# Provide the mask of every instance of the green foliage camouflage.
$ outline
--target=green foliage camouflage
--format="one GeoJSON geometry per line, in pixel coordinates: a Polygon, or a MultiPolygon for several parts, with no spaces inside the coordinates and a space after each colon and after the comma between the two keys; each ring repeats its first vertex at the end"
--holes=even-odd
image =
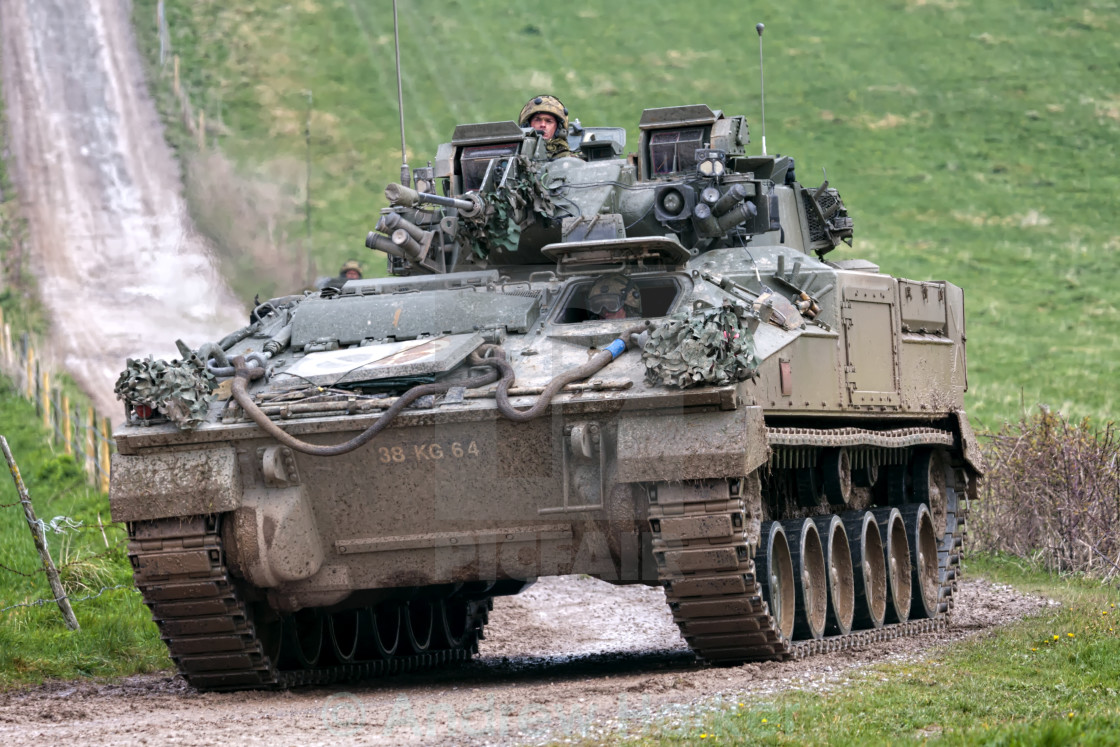
{"type": "Polygon", "coordinates": [[[484,236],[505,251],[512,252],[517,250],[522,228],[530,223],[535,218],[547,226],[556,213],[551,196],[542,184],[538,176],[529,170],[529,161],[523,157],[517,157],[516,178],[512,178],[482,196],[486,203],[485,220],[477,223],[467,222],[461,223],[471,238],[473,251],[479,258],[485,258],[488,253],[485,244],[478,240],[484,236]]]}
{"type": "Polygon", "coordinates": [[[674,315],[652,332],[642,351],[642,357],[647,369],[645,378],[649,383],[681,388],[703,385],[725,385],[753,377],[759,365],[748,320],[752,318],[745,308],[732,305],[717,308],[706,308],[674,315]]]}
{"type": "Polygon", "coordinates": [[[176,359],[169,362],[152,358],[141,360],[128,359],[125,369],[117,380],[114,390],[120,399],[136,404],[147,405],[157,410],[184,430],[193,430],[203,421],[212,399],[211,395],[216,385],[215,377],[205,368],[205,363],[193,354],[183,361],[176,359]]]}

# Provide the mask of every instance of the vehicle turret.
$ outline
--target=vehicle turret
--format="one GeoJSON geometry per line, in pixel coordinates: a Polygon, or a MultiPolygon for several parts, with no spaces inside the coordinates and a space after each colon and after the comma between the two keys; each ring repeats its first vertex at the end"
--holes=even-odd
{"type": "Polygon", "coordinates": [[[390,205],[366,245],[389,253],[392,273],[463,271],[487,266],[551,264],[550,245],[657,237],[672,240],[694,257],[711,249],[780,243],[820,257],[852,238],[852,223],[837,192],[826,183],[812,190],[796,182],[792,157],[747,154],[745,147],[751,140],[744,116],[728,117],[703,105],[645,110],[639,122],[639,151],[624,158],[625,129],[573,127],[569,145],[576,156],[550,160],[539,133],[507,121],[457,127],[452,141],[440,147],[434,167],[416,170],[416,190],[391,184],[385,193],[390,205]]]}

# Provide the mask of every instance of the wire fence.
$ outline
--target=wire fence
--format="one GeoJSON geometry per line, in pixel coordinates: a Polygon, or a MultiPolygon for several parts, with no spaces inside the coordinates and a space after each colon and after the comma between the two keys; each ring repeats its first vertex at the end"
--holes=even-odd
{"type": "Polygon", "coordinates": [[[38,518],[16,461],[5,438],[0,435],[0,444],[19,497],[15,502],[0,504],[0,509],[22,508],[32,541],[39,555],[39,566],[31,570],[21,570],[0,562],[0,570],[34,582],[42,575],[51,589],[52,597],[32,598],[0,607],[1,613],[53,604],[57,605],[67,626],[72,630],[80,628],[71,605],[98,598],[109,592],[135,589],[132,584],[98,584],[98,579],[106,578],[112,571],[105,568],[110,567],[121,553],[128,540],[124,527],[120,524],[104,523],[99,513],[96,524],[90,524],[65,516],[56,516],[48,520],[38,518]],[[105,548],[99,551],[72,550],[74,538],[84,532],[97,532],[105,548]],[[52,535],[62,537],[57,552],[52,556],[50,541],[52,535]],[[56,554],[60,562],[55,561],[56,554]]]}
{"type": "Polygon", "coordinates": [[[122,590],[134,593],[140,593],[132,583],[100,588],[96,593],[75,597],[67,595],[53,599],[43,598],[27,602],[15,604],[6,607],[0,608],[0,613],[2,613],[21,608],[41,607],[50,604],[58,604],[66,600],[73,604],[96,599],[108,592],[122,590]]]}
{"type": "Polygon", "coordinates": [[[58,383],[58,378],[39,353],[32,337],[26,332],[15,334],[4,320],[0,309],[0,371],[11,379],[18,393],[33,403],[45,429],[49,432],[50,447],[62,449],[64,453],[73,457],[84,470],[89,484],[106,493],[109,487],[111,453],[114,449],[111,437],[111,424],[108,418],[99,418],[90,404],[74,402],[58,383]]]}
{"type": "MultiPolygon", "coordinates": [[[[38,567],[17,567],[0,561],[0,573],[21,577],[27,581],[11,584],[0,582],[0,587],[24,596],[21,601],[0,600],[0,614],[49,604],[58,606],[69,628],[78,629],[71,605],[100,597],[109,592],[134,589],[131,584],[116,584],[108,577],[116,571],[119,578],[119,563],[127,538],[123,525],[107,522],[98,514],[96,523],[79,521],[68,516],[38,517],[13,455],[9,451],[6,439],[0,436],[10,472],[19,494],[18,501],[0,503],[0,511],[22,509],[30,537],[39,555],[38,567]],[[40,578],[45,578],[49,596],[35,598],[44,585],[40,578]],[[91,540],[86,539],[88,532],[96,536],[91,540]]],[[[16,393],[32,403],[42,424],[46,442],[52,452],[71,456],[82,472],[88,485],[99,492],[108,493],[113,446],[110,419],[99,417],[84,396],[76,395],[74,401],[61,385],[56,371],[41,354],[34,338],[28,332],[14,333],[0,310],[0,373],[10,379],[16,393]]],[[[54,495],[40,500],[41,505],[52,504],[54,495]]],[[[8,552],[8,560],[17,553],[8,552]]]]}

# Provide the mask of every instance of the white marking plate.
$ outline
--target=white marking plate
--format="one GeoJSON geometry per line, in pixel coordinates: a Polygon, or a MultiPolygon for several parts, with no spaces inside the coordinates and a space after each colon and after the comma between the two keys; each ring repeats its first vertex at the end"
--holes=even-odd
{"type": "Polygon", "coordinates": [[[333,385],[398,377],[441,373],[451,370],[482,343],[481,335],[472,333],[378,344],[346,349],[311,353],[297,359],[287,367],[276,372],[284,378],[298,377],[318,385],[333,385]]]}

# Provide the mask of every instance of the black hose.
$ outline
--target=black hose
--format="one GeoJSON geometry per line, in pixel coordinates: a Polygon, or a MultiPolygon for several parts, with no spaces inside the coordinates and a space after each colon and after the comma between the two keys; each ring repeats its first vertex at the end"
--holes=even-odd
{"type": "Polygon", "coordinates": [[[208,365],[209,360],[213,360],[217,367],[225,368],[231,365],[226,355],[225,351],[218,343],[208,342],[199,347],[197,354],[200,359],[208,365]]]}
{"type": "Polygon", "coordinates": [[[316,456],[339,456],[350,452],[367,443],[388,426],[400,411],[422,396],[441,393],[455,386],[475,388],[492,383],[498,379],[497,368],[485,374],[466,379],[449,380],[421,385],[409,389],[388,408],[375,423],[354,438],[336,445],[318,445],[305,442],[289,434],[269,419],[253,401],[248,393],[247,386],[249,381],[264,375],[264,368],[249,368],[243,356],[231,358],[235,371],[232,387],[233,397],[259,427],[282,444],[303,453],[316,456]]]}
{"type": "MultiPolygon", "coordinates": [[[[262,321],[258,320],[228,335],[216,344],[223,351],[227,351],[235,345],[260,329],[262,321]]],[[[220,363],[219,361],[219,365],[227,365],[220,363]]]]}
{"type": "Polygon", "coordinates": [[[643,324],[627,330],[613,343],[594,355],[583,365],[562,373],[554,378],[547,384],[534,405],[524,410],[518,410],[509,401],[508,391],[515,381],[515,373],[511,365],[502,356],[484,357],[484,353],[502,352],[496,345],[483,346],[471,354],[471,365],[483,365],[488,364],[500,369],[502,375],[495,393],[495,398],[498,410],[506,418],[515,422],[526,422],[536,418],[543,414],[558,391],[568,384],[591,376],[603,368],[628,348],[631,334],[639,334],[647,329],[647,325],[643,324]],[[615,346],[616,342],[622,342],[620,351],[615,346]]]}

